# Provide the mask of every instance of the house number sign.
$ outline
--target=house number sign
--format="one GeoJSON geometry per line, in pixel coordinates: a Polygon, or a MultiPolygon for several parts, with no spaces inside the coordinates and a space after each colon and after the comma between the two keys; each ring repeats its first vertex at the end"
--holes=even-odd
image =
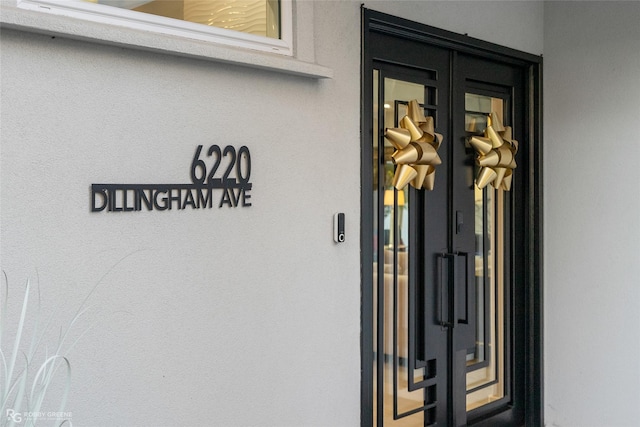
{"type": "Polygon", "coordinates": [[[238,149],[228,144],[223,148],[218,145],[212,145],[205,149],[198,144],[190,166],[191,183],[185,184],[91,184],[91,212],[133,212],[145,210],[149,211],[156,210],[160,211],[176,209],[211,209],[215,204],[219,208],[224,207],[250,207],[251,173],[251,158],[249,148],[243,145],[238,149]]]}

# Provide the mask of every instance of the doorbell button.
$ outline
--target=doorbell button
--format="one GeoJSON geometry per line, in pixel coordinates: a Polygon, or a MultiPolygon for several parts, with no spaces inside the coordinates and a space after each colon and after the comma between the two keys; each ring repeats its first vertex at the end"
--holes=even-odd
{"type": "Polygon", "coordinates": [[[341,243],[345,241],[345,213],[335,213],[334,216],[334,241],[337,243],[341,243]]]}

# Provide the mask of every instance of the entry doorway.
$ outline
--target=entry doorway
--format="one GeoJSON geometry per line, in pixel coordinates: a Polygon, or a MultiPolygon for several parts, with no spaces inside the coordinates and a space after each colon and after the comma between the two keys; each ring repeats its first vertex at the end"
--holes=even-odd
{"type": "Polygon", "coordinates": [[[362,426],[393,426],[538,425],[542,419],[541,360],[540,205],[540,108],[539,99],[541,58],[536,57],[368,10],[363,8],[363,138],[362,259],[363,265],[362,426]]]}

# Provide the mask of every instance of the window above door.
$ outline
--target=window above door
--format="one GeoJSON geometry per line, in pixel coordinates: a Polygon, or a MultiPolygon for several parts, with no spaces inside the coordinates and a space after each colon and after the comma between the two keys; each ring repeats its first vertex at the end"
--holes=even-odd
{"type": "Polygon", "coordinates": [[[109,6],[204,25],[264,37],[288,41],[291,36],[290,28],[291,2],[283,0],[141,0],[81,0],[81,1],[109,6]],[[286,31],[282,31],[281,18],[284,24],[286,31]]]}
{"type": "MultiPolygon", "coordinates": [[[[260,7],[264,10],[264,34],[253,25],[242,25],[232,29],[208,25],[210,12],[197,7],[196,3],[185,6],[185,0],[162,2],[98,0],[5,0],[0,3],[0,21],[3,27],[63,36],[101,43],[123,45],[127,47],[248,66],[316,78],[331,78],[333,73],[331,69],[315,63],[313,37],[308,37],[306,33],[313,33],[313,4],[305,2],[297,4],[294,11],[293,0],[282,0],[274,2],[263,0],[260,7]],[[175,3],[174,8],[159,8],[153,3],[164,4],[175,3]],[[277,17],[271,4],[278,4],[277,17]],[[188,9],[187,21],[183,12],[188,9]],[[266,27],[269,23],[272,27],[269,31],[266,27]]],[[[213,21],[225,20],[219,13],[213,21]]]]}
{"type": "Polygon", "coordinates": [[[155,33],[188,38],[225,45],[275,53],[289,56],[293,55],[292,30],[292,7],[291,0],[239,0],[235,1],[225,0],[212,1],[182,0],[143,1],[135,0],[18,0],[18,7],[41,12],[71,17],[92,22],[113,25],[155,33]]]}

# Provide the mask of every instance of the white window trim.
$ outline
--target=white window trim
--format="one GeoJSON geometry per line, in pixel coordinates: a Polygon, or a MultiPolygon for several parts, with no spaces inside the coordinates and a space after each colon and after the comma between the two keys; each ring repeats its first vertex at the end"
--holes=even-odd
{"type": "Polygon", "coordinates": [[[6,27],[110,44],[124,45],[128,47],[231,63],[316,78],[332,78],[333,70],[314,63],[313,42],[313,3],[304,1],[282,0],[282,36],[280,40],[233,31],[92,3],[70,0],[0,0],[0,22],[6,27]],[[311,38],[307,33],[311,30],[311,38]]]}
{"type": "Polygon", "coordinates": [[[126,9],[78,0],[17,0],[17,8],[43,12],[100,23],[108,24],[181,37],[189,38],[262,51],[271,52],[293,56],[292,29],[292,0],[282,0],[280,10],[282,27],[281,31],[282,35],[280,39],[269,38],[185,21],[126,9]]]}

